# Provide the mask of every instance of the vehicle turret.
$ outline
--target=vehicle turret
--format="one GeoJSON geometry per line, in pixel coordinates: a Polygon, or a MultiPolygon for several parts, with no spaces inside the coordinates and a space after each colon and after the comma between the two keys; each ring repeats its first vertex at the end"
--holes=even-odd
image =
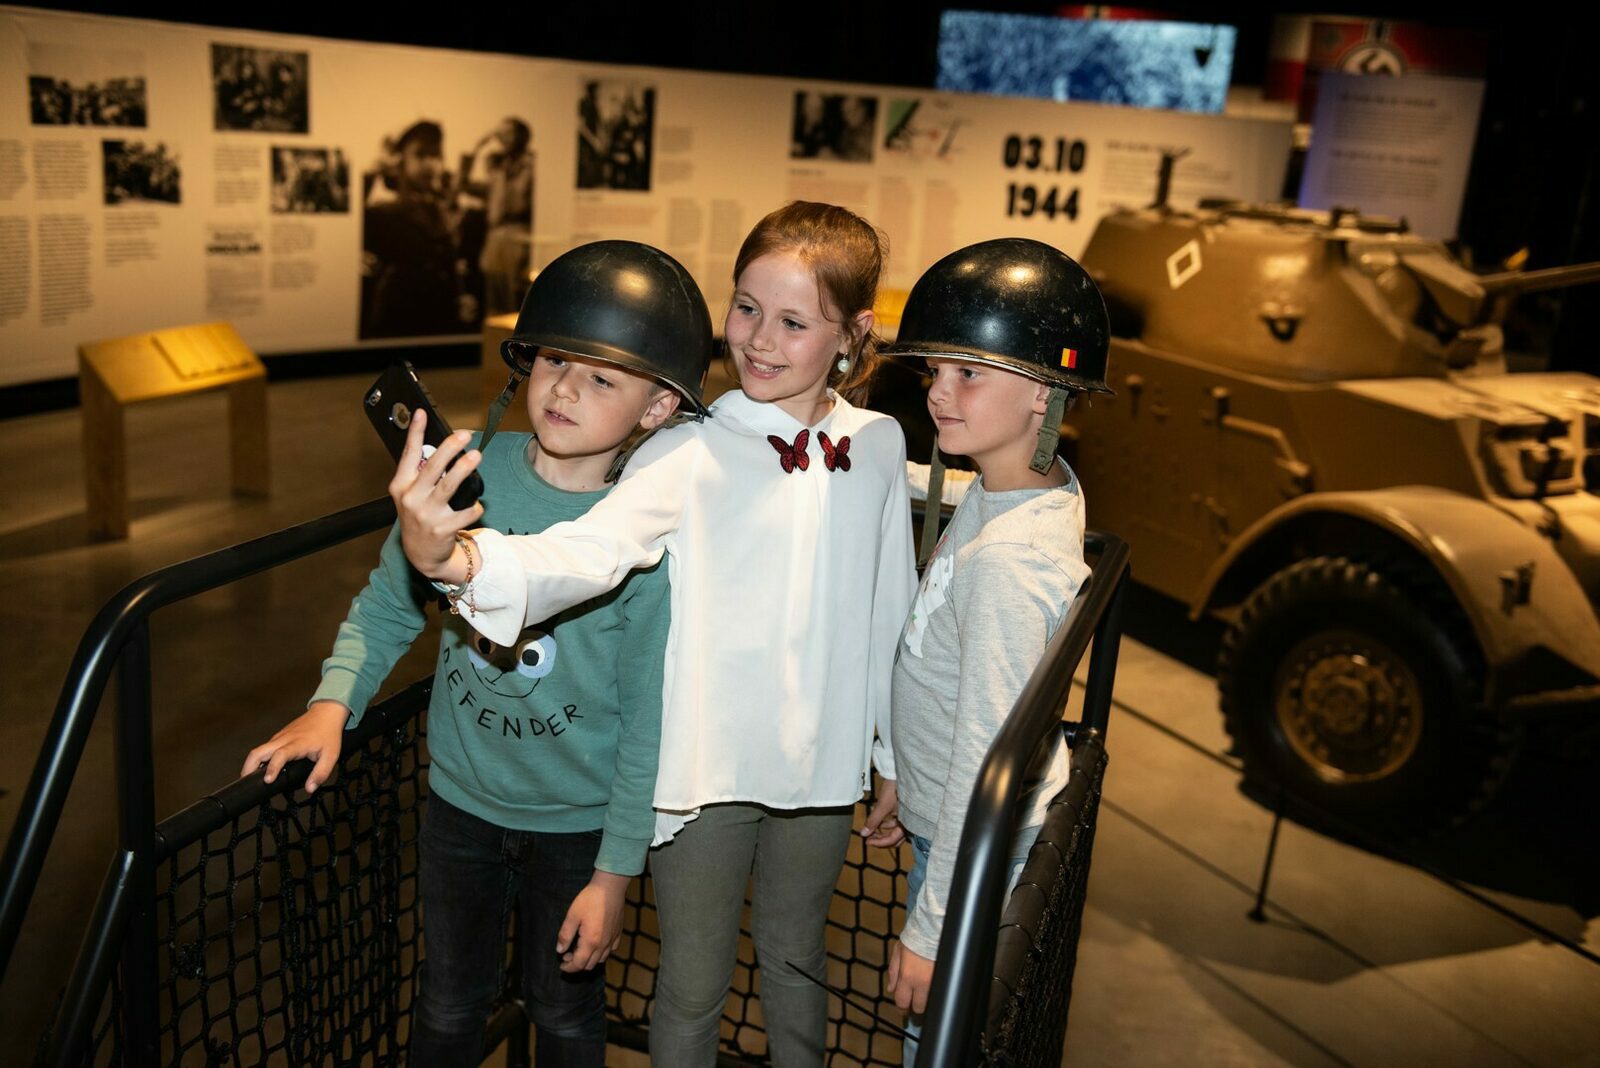
{"type": "Polygon", "coordinates": [[[1500,324],[1508,297],[1519,292],[1600,281],[1600,263],[1480,276],[1462,268],[1443,243],[1411,233],[1404,222],[1337,208],[1327,212],[1204,200],[1195,211],[1179,211],[1162,204],[1114,213],[1103,219],[1081,258],[1105,294],[1116,332],[1162,350],[1215,365],[1303,382],[1323,382],[1353,378],[1437,377],[1456,372],[1496,373],[1505,369],[1500,324]]]}

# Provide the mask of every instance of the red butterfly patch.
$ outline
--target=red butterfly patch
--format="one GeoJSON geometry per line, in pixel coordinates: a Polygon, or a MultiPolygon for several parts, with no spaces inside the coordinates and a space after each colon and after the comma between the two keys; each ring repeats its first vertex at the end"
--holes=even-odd
{"type": "Polygon", "coordinates": [[[802,429],[796,437],[792,446],[782,438],[776,435],[768,435],[767,440],[778,453],[781,466],[785,473],[791,473],[797,468],[803,472],[809,468],[809,457],[806,451],[809,441],[809,429],[802,429]]]}
{"type": "Polygon", "coordinates": [[[848,453],[851,439],[848,435],[841,437],[836,444],[831,441],[825,432],[821,432],[818,437],[822,448],[824,463],[829,471],[838,470],[848,472],[851,468],[851,462],[848,453]]]}

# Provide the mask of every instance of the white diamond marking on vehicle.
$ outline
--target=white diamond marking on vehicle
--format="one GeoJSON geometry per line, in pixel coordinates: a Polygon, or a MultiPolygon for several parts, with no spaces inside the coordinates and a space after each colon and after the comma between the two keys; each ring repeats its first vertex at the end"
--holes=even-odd
{"type": "Polygon", "coordinates": [[[1170,287],[1175,291],[1199,272],[1202,267],[1201,250],[1197,241],[1192,239],[1167,258],[1166,265],[1170,287]]]}

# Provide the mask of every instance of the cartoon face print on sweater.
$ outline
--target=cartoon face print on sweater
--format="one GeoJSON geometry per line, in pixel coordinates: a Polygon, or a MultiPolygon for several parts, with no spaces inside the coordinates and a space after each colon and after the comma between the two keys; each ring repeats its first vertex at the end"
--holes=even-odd
{"type": "Polygon", "coordinates": [[[904,634],[904,646],[913,656],[922,657],[922,646],[930,617],[948,602],[950,585],[954,568],[953,554],[942,554],[937,552],[926,568],[911,610],[904,634]]]}
{"type": "Polygon", "coordinates": [[[553,635],[537,627],[530,627],[523,630],[514,646],[503,648],[477,632],[471,634],[468,644],[468,658],[479,680],[486,689],[498,695],[518,699],[526,698],[555,667],[557,646],[553,635]]]}

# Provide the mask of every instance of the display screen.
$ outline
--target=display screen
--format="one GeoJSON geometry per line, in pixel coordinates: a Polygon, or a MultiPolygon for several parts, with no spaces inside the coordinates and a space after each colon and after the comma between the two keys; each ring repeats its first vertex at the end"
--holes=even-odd
{"type": "Polygon", "coordinates": [[[966,11],[945,11],[941,19],[938,53],[938,88],[946,90],[1220,113],[1223,109],[1234,54],[1236,31],[1230,26],[1147,20],[1079,19],[966,11]]]}

